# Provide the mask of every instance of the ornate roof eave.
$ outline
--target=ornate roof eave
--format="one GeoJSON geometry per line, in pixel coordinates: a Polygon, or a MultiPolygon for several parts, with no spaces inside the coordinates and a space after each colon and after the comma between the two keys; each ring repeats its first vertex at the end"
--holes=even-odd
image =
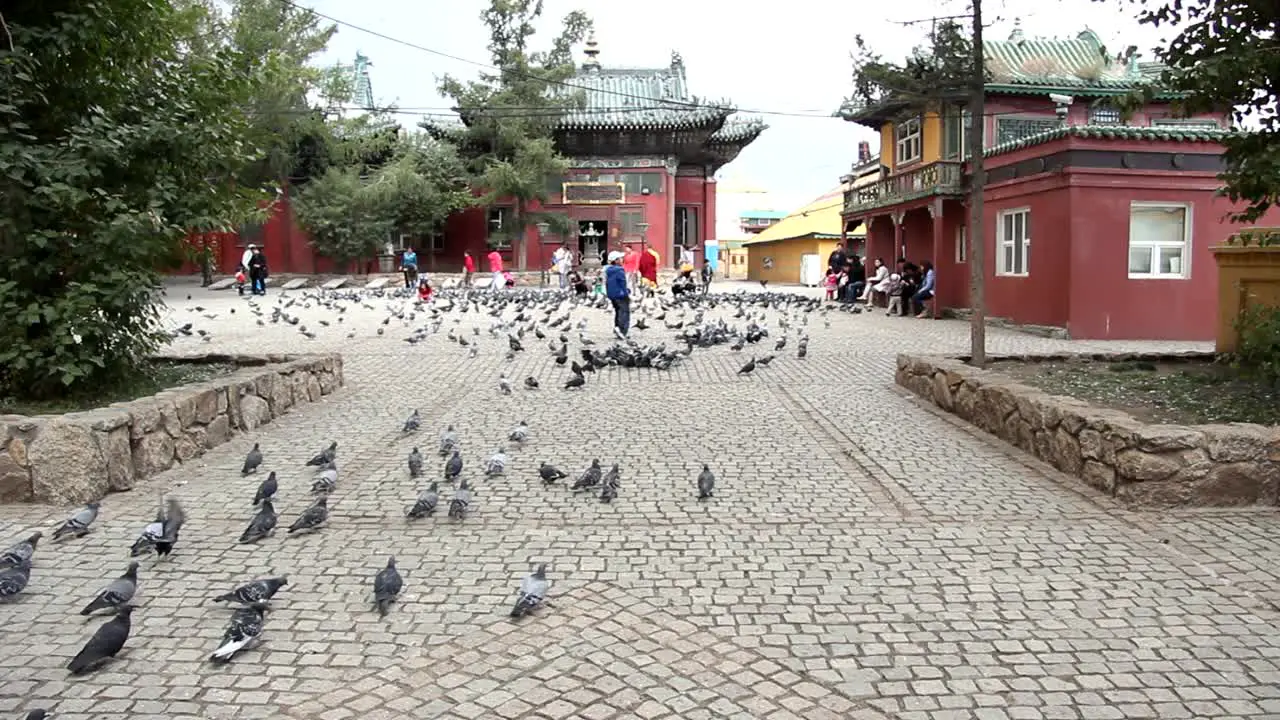
{"type": "Polygon", "coordinates": [[[1076,138],[1088,140],[1144,141],[1198,143],[1220,143],[1225,139],[1239,133],[1235,130],[1214,130],[1176,127],[1088,126],[1074,125],[1057,128],[1025,137],[1016,141],[996,145],[985,150],[984,157],[991,157],[1067,138],[1076,138]]]}
{"type": "MultiPolygon", "coordinates": [[[[985,93],[1004,95],[1035,95],[1062,94],[1077,97],[1102,98],[1125,96],[1143,91],[1142,85],[1118,86],[1113,87],[1065,83],[1056,84],[1050,79],[1042,83],[1036,82],[1011,82],[987,83],[984,87],[985,93]]],[[[1159,101],[1179,100],[1188,97],[1186,93],[1158,89],[1152,95],[1153,99],[1159,101]]]]}
{"type": "Polygon", "coordinates": [[[638,132],[653,130],[660,131],[718,130],[735,110],[731,106],[671,104],[665,107],[649,109],[623,108],[611,109],[595,109],[590,111],[570,112],[556,124],[556,130],[561,132],[584,131],[638,132]]]}

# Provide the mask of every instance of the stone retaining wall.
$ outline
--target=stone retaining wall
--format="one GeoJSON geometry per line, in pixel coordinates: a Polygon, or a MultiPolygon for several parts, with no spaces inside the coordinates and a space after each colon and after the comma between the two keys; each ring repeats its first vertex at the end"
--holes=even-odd
{"type": "Polygon", "coordinates": [[[235,433],[251,431],[290,411],[296,405],[315,402],[344,384],[342,358],[336,354],[307,356],[265,356],[217,355],[159,358],[167,361],[229,363],[243,366],[231,374],[206,382],[183,386],[148,397],[93,410],[57,416],[0,416],[0,503],[33,501],[54,504],[84,503],[100,499],[110,492],[131,489],[135,482],[192,459],[229,440],[235,433]]]}
{"type": "MultiPolygon", "coordinates": [[[[1276,505],[1280,491],[1280,428],[1246,424],[1199,425],[1193,426],[1146,424],[1123,412],[1094,406],[1074,398],[1052,395],[1020,383],[996,371],[973,368],[956,358],[898,355],[896,378],[897,384],[1089,484],[1135,504],[1151,506],[1232,506],[1254,504],[1276,505]]],[[[1188,355],[1151,354],[1091,355],[1092,360],[1107,362],[1142,360],[1155,362],[1192,358],[1188,355]]],[[[1065,356],[1006,359],[1063,360],[1065,356]]]]}

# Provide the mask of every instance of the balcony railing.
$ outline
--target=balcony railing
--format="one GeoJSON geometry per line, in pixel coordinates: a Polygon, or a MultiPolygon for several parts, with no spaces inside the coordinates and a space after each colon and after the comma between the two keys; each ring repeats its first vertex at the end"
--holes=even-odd
{"type": "Polygon", "coordinates": [[[845,214],[885,207],[908,201],[940,194],[958,194],[963,192],[963,164],[955,161],[941,161],[900,172],[870,185],[846,191],[844,195],[844,210],[845,214]]]}

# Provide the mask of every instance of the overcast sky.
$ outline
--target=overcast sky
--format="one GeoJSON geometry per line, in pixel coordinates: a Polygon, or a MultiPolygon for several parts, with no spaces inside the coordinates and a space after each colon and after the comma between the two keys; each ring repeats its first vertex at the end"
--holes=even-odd
{"type": "MultiPolygon", "coordinates": [[[[855,35],[861,34],[888,59],[900,58],[919,42],[928,24],[902,25],[906,21],[968,12],[968,1],[900,0],[890,3],[790,0],[784,3],[738,3],[725,0],[647,0],[644,4],[614,0],[546,0],[545,29],[535,44],[543,48],[567,12],[581,8],[593,18],[604,66],[657,67],[668,65],[672,49],[683,55],[692,92],[706,98],[728,98],[745,111],[760,111],[771,128],[720,173],[722,178],[765,188],[777,209],[791,210],[832,188],[854,159],[858,140],[871,140],[874,151],[878,139],[857,125],[826,117],[796,117],[769,113],[825,116],[837,108],[850,87],[850,53],[855,35]]],[[[487,32],[479,17],[488,0],[297,0],[320,13],[401,40],[473,62],[488,63],[487,32]]],[[[377,102],[435,112],[449,105],[436,91],[436,78],[445,74],[471,78],[482,69],[341,25],[324,59],[324,63],[350,62],[358,50],[370,57],[373,91],[377,102]]],[[[1161,40],[1162,32],[1137,24],[1129,2],[1078,0],[988,0],[984,5],[990,37],[1006,39],[1017,17],[1026,35],[1068,37],[1090,27],[1116,52],[1135,44],[1145,51],[1161,40]]],[[[405,116],[402,122],[412,125],[418,118],[405,116]]]]}

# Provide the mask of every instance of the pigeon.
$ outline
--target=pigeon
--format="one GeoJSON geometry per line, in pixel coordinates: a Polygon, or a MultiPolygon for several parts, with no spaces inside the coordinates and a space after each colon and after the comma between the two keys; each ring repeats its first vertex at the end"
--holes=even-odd
{"type": "Polygon", "coordinates": [[[575,374],[564,384],[564,389],[569,390],[583,387],[585,384],[585,379],[583,375],[579,374],[575,374]]]}
{"type": "Polygon", "coordinates": [[[271,471],[263,482],[259,486],[254,496],[253,503],[255,507],[261,503],[272,499],[278,490],[278,483],[277,476],[275,471],[271,471]]]}
{"type": "Polygon", "coordinates": [[[744,374],[748,374],[755,370],[756,366],[756,360],[753,356],[753,358],[740,368],[737,374],[741,375],[744,374]]]}
{"type": "Polygon", "coordinates": [[[544,484],[554,483],[558,480],[566,478],[567,474],[546,462],[542,462],[539,468],[539,476],[544,484]]]}
{"type": "Polygon", "coordinates": [[[420,429],[421,423],[419,410],[415,409],[409,417],[404,421],[402,429],[402,434],[407,435],[416,432],[420,429]]]}
{"type": "Polygon", "coordinates": [[[462,480],[456,489],[451,500],[448,514],[451,519],[462,520],[472,501],[472,494],[466,480],[462,480]]]}
{"type": "Polygon", "coordinates": [[[698,498],[700,500],[712,497],[715,483],[715,477],[707,464],[703,464],[702,469],[697,478],[698,498]]]}
{"type": "Polygon", "coordinates": [[[271,578],[256,580],[241,586],[232,591],[213,598],[211,602],[234,602],[246,605],[270,600],[282,588],[288,584],[287,576],[280,576],[271,578]]]}
{"type": "Polygon", "coordinates": [[[499,377],[499,390],[505,395],[510,395],[512,392],[512,386],[509,380],[504,373],[499,377]]]}
{"type": "Polygon", "coordinates": [[[386,616],[392,602],[396,600],[403,587],[403,580],[397,569],[395,557],[391,556],[387,561],[385,568],[378,572],[374,580],[374,601],[380,616],[386,616]]]}
{"type": "Polygon", "coordinates": [[[617,497],[619,485],[616,477],[611,479],[606,479],[601,485],[599,500],[604,503],[608,503],[617,497]]]}
{"type": "Polygon", "coordinates": [[[439,502],[438,483],[434,481],[419,494],[414,504],[407,513],[408,519],[418,519],[433,514],[439,502]]]}
{"type": "Polygon", "coordinates": [[[517,425],[509,434],[508,440],[520,444],[525,443],[528,439],[528,435],[529,427],[526,421],[522,420],[517,425]]]}
{"type": "Polygon", "coordinates": [[[510,613],[510,617],[519,618],[528,614],[542,605],[546,597],[549,586],[546,576],[546,563],[539,565],[535,571],[522,580],[518,593],[517,599],[510,613]]]}
{"type": "Polygon", "coordinates": [[[454,450],[458,449],[458,437],[453,425],[449,425],[446,430],[441,433],[439,447],[439,455],[442,457],[448,457],[454,450]]]}
{"type": "Polygon", "coordinates": [[[175,499],[169,498],[157,512],[155,520],[147,525],[130,549],[130,557],[138,557],[153,550],[159,557],[167,556],[171,551],[178,538],[179,531],[185,521],[185,513],[175,499]]]}
{"type": "Polygon", "coordinates": [[[272,535],[277,525],[278,516],[271,501],[266,499],[261,503],[261,507],[237,541],[242,544],[253,543],[272,535]]]}
{"type": "Polygon", "coordinates": [[[322,471],[316,475],[311,488],[311,493],[316,494],[331,494],[336,487],[338,477],[337,469],[330,468],[322,471]]]}
{"type": "Polygon", "coordinates": [[[327,522],[329,513],[327,505],[327,495],[321,495],[316,502],[301,514],[288,529],[288,535],[296,532],[313,531],[317,530],[327,522]]]}
{"type": "Polygon", "coordinates": [[[53,534],[53,539],[57,541],[67,536],[82,537],[90,531],[90,526],[97,517],[100,505],[96,501],[88,504],[65,521],[53,534]]]}
{"type": "Polygon", "coordinates": [[[578,478],[573,484],[571,488],[574,491],[593,488],[599,485],[602,479],[603,472],[600,463],[599,459],[594,459],[591,464],[578,478]]]}
{"type": "Polygon", "coordinates": [[[321,467],[334,461],[336,457],[338,444],[336,441],[332,441],[328,447],[306,462],[306,466],[312,466],[321,467]]]}
{"type": "Polygon", "coordinates": [[[539,382],[534,376],[530,376],[525,379],[524,384],[527,389],[532,390],[537,390],[540,386],[539,382]]]}
{"type": "Polygon", "coordinates": [[[484,469],[485,475],[489,477],[504,475],[508,461],[505,448],[499,447],[495,453],[486,461],[484,469]]]}
{"type": "Polygon", "coordinates": [[[130,547],[130,557],[138,557],[154,550],[156,540],[163,535],[165,515],[163,505],[158,510],[154,521],[145,526],[140,535],[130,547]]]}
{"type": "Polygon", "coordinates": [[[463,469],[463,461],[459,450],[455,448],[452,452],[452,455],[446,463],[444,474],[445,479],[452,480],[460,476],[463,469]]]}
{"type": "Polygon", "coordinates": [[[31,567],[30,561],[24,561],[13,567],[0,571],[0,600],[6,600],[15,596],[23,591],[29,582],[31,567]]]}
{"type": "Polygon", "coordinates": [[[263,462],[263,457],[259,443],[255,443],[253,447],[246,456],[242,469],[242,476],[246,476],[257,471],[263,462]]]}
{"type": "Polygon", "coordinates": [[[0,553],[0,568],[13,567],[30,562],[39,541],[43,536],[42,532],[36,531],[25,540],[17,543],[0,553]]]}
{"type": "Polygon", "coordinates": [[[110,583],[79,613],[83,616],[87,616],[99,610],[106,609],[117,610],[131,600],[137,591],[137,574],[139,566],[137,562],[130,562],[126,571],[123,575],[110,583]]]}
{"type": "Polygon", "coordinates": [[[217,649],[211,654],[210,661],[217,663],[227,663],[237,654],[255,644],[262,634],[267,604],[258,602],[236,609],[217,649]]]}
{"type": "Polygon", "coordinates": [[[25,717],[25,720],[47,720],[52,717],[47,710],[40,708],[31,710],[25,717]]]}
{"type": "Polygon", "coordinates": [[[134,606],[123,604],[113,618],[100,626],[78,654],[69,662],[67,669],[74,675],[80,675],[90,672],[116,656],[127,642],[131,628],[131,614],[134,606]]]}
{"type": "Polygon", "coordinates": [[[423,472],[423,458],[418,448],[414,446],[407,459],[408,469],[411,478],[417,478],[421,476],[423,472]]]}

